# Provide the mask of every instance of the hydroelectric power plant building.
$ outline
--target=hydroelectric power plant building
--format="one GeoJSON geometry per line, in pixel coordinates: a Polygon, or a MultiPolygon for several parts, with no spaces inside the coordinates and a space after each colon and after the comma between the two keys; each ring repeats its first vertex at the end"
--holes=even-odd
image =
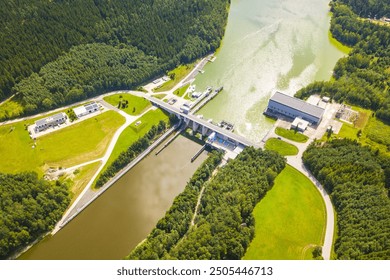
{"type": "Polygon", "coordinates": [[[276,92],[270,99],[267,108],[264,113],[267,115],[276,116],[280,114],[289,118],[295,119],[296,118],[300,118],[307,121],[311,124],[316,125],[321,122],[322,117],[324,113],[324,109],[318,106],[311,104],[299,99],[280,92],[276,92]]]}

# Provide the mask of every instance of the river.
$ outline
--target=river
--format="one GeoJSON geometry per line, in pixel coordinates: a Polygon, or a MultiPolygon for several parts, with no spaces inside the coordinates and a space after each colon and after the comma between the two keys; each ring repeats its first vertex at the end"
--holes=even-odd
{"type": "Polygon", "coordinates": [[[198,90],[202,90],[208,86],[224,86],[224,91],[198,113],[216,121],[225,120],[235,124],[236,132],[247,137],[255,142],[260,142],[271,127],[273,122],[261,115],[267,105],[269,97],[277,90],[291,95],[304,86],[316,80],[328,80],[332,74],[332,70],[337,60],[345,55],[332,44],[328,36],[330,20],[328,0],[233,0],[231,6],[226,32],[221,49],[216,53],[217,58],[214,63],[208,63],[204,69],[206,73],[197,75],[195,83],[198,90]]]}
{"type": "MultiPolygon", "coordinates": [[[[332,45],[328,35],[330,17],[328,13],[328,0],[232,0],[226,32],[222,46],[218,52],[216,61],[205,66],[205,74],[197,76],[195,83],[199,91],[208,86],[224,86],[224,91],[199,112],[208,118],[233,122],[236,126],[236,132],[245,136],[256,142],[260,141],[272,125],[272,121],[265,118],[262,113],[274,91],[279,90],[292,95],[300,88],[315,80],[328,80],[337,60],[345,54],[332,45]]],[[[182,191],[186,183],[206,155],[203,155],[191,165],[190,159],[200,146],[184,138],[180,137],[158,156],[151,155],[130,171],[105,193],[77,217],[53,237],[46,238],[23,255],[21,259],[120,259],[127,255],[136,244],[144,239],[169,207],[176,195],[182,191]]]]}
{"type": "Polygon", "coordinates": [[[197,168],[207,156],[204,152],[195,162],[190,162],[192,156],[199,150],[201,146],[186,138],[180,136],[156,157],[153,153],[132,169],[108,190],[54,236],[46,238],[22,255],[19,259],[122,259],[141,241],[145,238],[168,209],[177,195],[182,192],[187,182],[197,168]]]}

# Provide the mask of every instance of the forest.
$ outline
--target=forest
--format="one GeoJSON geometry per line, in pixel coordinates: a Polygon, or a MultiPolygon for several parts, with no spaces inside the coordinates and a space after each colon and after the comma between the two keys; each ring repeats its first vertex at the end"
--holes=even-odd
{"type": "Polygon", "coordinates": [[[355,141],[345,139],[341,140],[334,140],[330,142],[313,144],[303,153],[303,162],[313,174],[321,183],[329,193],[337,214],[337,226],[338,230],[335,245],[336,258],[345,260],[382,259],[387,261],[390,257],[390,201],[388,196],[390,187],[390,158],[373,151],[368,147],[363,147],[355,141]]]}
{"type": "Polygon", "coordinates": [[[70,199],[67,186],[59,182],[51,183],[38,178],[37,174],[33,172],[10,175],[0,173],[0,259],[5,259],[9,257],[52,228],[62,215],[69,203],[70,199]]]}
{"type": "MultiPolygon", "coordinates": [[[[338,2],[332,2],[331,9],[333,14],[330,29],[332,34],[336,39],[344,44],[353,48],[349,56],[340,59],[335,66],[332,80],[325,82],[315,82],[300,90],[296,93],[296,97],[305,98],[312,94],[317,93],[328,96],[339,102],[346,102],[374,110],[378,118],[388,123],[390,122],[390,30],[389,26],[383,26],[360,19],[349,7],[338,2]]],[[[385,1],[375,1],[372,3],[384,3],[385,1]]],[[[363,2],[368,1],[357,1],[356,3],[363,2]]],[[[354,2],[352,1],[342,1],[345,2],[354,2]]]]}
{"type": "MultiPolygon", "coordinates": [[[[213,169],[209,166],[202,165],[186,187],[185,191],[175,199],[174,203],[164,218],[159,221],[156,227],[144,242],[137,247],[127,258],[132,259],[181,259],[188,260],[211,259],[217,260],[228,259],[241,259],[254,236],[254,219],[252,212],[255,206],[272,186],[274,179],[285,167],[285,159],[275,152],[258,150],[251,147],[246,149],[234,159],[230,161],[224,166],[208,181],[207,180],[213,169]],[[204,183],[205,188],[200,201],[200,206],[193,226],[190,225],[199,190],[204,183]],[[191,208],[190,212],[181,210],[191,208]]],[[[217,159],[212,161],[217,164],[217,159]]]]}
{"type": "Polygon", "coordinates": [[[22,0],[18,1],[1,1],[0,6],[0,50],[2,54],[0,58],[0,101],[16,93],[16,100],[24,106],[31,105],[23,114],[47,110],[69,102],[95,94],[113,89],[131,87],[183,63],[187,63],[214,50],[218,47],[223,36],[227,18],[229,0],[157,0],[114,0],[110,1],[96,0],[57,0],[53,1],[33,0],[22,0]],[[113,80],[113,75],[108,75],[110,71],[117,72],[127,66],[131,67],[130,72],[126,72],[113,80]],[[91,81],[90,73],[97,65],[101,68],[96,82],[91,81]],[[76,68],[74,74],[62,63],[66,61],[76,68]],[[30,89],[38,84],[39,92],[36,97],[30,89]],[[93,63],[91,52],[97,50],[97,62],[93,63]],[[49,65],[41,72],[43,66],[59,58],[59,62],[49,65]],[[55,73],[47,73],[57,66],[61,67],[55,73]],[[146,67],[146,69],[135,69],[139,67],[146,67]],[[75,73],[80,76],[75,80],[75,73]],[[75,46],[88,44],[79,48],[75,46]],[[71,54],[66,53],[72,49],[71,54]],[[84,77],[84,69],[87,69],[84,77]]]}

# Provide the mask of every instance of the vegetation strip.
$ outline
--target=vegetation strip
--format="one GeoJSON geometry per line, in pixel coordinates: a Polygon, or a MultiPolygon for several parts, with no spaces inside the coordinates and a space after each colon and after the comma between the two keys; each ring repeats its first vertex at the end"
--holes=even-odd
{"type": "Polygon", "coordinates": [[[294,130],[282,128],[280,127],[276,127],[275,129],[275,133],[280,136],[285,138],[296,142],[303,143],[307,142],[308,138],[307,136],[294,130]]]}
{"type": "Polygon", "coordinates": [[[112,162],[102,174],[101,173],[98,179],[97,179],[95,187],[99,188],[103,186],[107,182],[108,182],[110,178],[114,177],[116,173],[122,169],[130,162],[150,146],[150,144],[160,136],[163,132],[167,130],[167,125],[164,121],[160,121],[157,126],[153,125],[151,129],[141,138],[133,143],[127,150],[121,153],[117,159],[112,162]]]}

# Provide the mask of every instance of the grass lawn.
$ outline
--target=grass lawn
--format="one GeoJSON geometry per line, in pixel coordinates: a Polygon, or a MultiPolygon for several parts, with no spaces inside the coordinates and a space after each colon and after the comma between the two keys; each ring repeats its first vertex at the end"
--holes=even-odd
{"type": "Polygon", "coordinates": [[[13,98],[9,100],[0,105],[0,120],[2,120],[6,118],[6,117],[9,118],[17,117],[21,115],[23,111],[23,108],[21,104],[17,102],[14,98],[13,98]]]}
{"type": "Polygon", "coordinates": [[[122,110],[128,114],[134,116],[136,116],[140,114],[145,110],[151,106],[151,103],[146,99],[145,98],[132,95],[130,94],[124,93],[122,94],[116,94],[105,97],[104,98],[105,101],[114,106],[117,107],[120,101],[122,101],[123,105],[126,100],[128,103],[125,107],[121,106],[121,110],[122,110]]]}
{"type": "Polygon", "coordinates": [[[265,145],[265,149],[270,150],[276,151],[277,152],[283,156],[295,155],[298,154],[298,148],[295,146],[284,141],[280,140],[276,138],[271,138],[267,140],[265,145]]]}
{"type": "Polygon", "coordinates": [[[197,62],[193,62],[193,63],[185,65],[181,65],[175,69],[167,73],[169,77],[172,74],[174,74],[174,78],[172,81],[172,79],[164,83],[162,86],[155,89],[154,92],[162,92],[170,90],[179,82],[187,76],[193,69],[197,62]]]}
{"type": "Polygon", "coordinates": [[[165,94],[156,94],[152,96],[154,97],[161,100],[162,99],[167,95],[165,94]]]}
{"type": "Polygon", "coordinates": [[[185,94],[186,90],[189,88],[190,84],[188,84],[180,88],[175,91],[174,92],[175,95],[181,97],[185,94]]]}
{"type": "Polygon", "coordinates": [[[312,259],[311,251],[317,245],[322,247],[326,223],[326,215],[324,203],[320,194],[312,182],[301,173],[292,167],[287,165],[285,169],[276,177],[274,186],[256,206],[253,212],[255,219],[255,236],[247,250],[243,259],[293,259],[297,260],[304,259],[312,259]]]}
{"type": "Polygon", "coordinates": [[[31,120],[3,126],[0,126],[0,152],[1,156],[0,167],[0,172],[15,173],[25,171],[35,171],[42,175],[44,170],[51,166],[58,166],[69,167],[75,165],[103,156],[108,144],[115,132],[125,121],[121,115],[113,111],[109,111],[95,117],[46,135],[41,137],[36,140],[36,148],[31,148],[34,144],[34,140],[30,139],[28,132],[25,129],[25,124],[31,124],[35,120],[31,120]]]}
{"type": "Polygon", "coordinates": [[[276,127],[275,132],[278,135],[288,139],[294,141],[298,142],[303,143],[307,142],[308,138],[307,136],[294,130],[282,128],[280,127],[276,127]]]}
{"type": "Polygon", "coordinates": [[[72,194],[72,199],[70,205],[74,202],[85,187],[91,179],[100,166],[101,162],[96,162],[79,168],[74,177],[72,180],[73,182],[71,186],[70,190],[72,194]]]}
{"type": "Polygon", "coordinates": [[[110,157],[102,171],[102,172],[118,157],[120,153],[126,150],[133,143],[148,132],[153,125],[157,125],[160,120],[168,121],[169,117],[164,111],[159,109],[155,110],[151,110],[141,117],[134,122],[123,131],[118,140],[110,157]],[[135,124],[139,121],[141,121],[141,124],[137,126],[135,124]]]}
{"type": "MultiPolygon", "coordinates": [[[[353,107],[354,110],[359,111],[359,117],[355,124],[351,124],[343,122],[343,125],[339,133],[340,134],[333,134],[330,139],[337,138],[348,138],[353,140],[357,140],[363,145],[370,145],[374,150],[377,149],[383,153],[390,155],[390,126],[377,119],[377,118],[372,116],[372,110],[363,109],[358,107],[353,107]],[[360,137],[358,137],[359,130],[361,133],[360,137]]],[[[323,141],[327,140],[326,133],[321,140],[323,141]]]]}

